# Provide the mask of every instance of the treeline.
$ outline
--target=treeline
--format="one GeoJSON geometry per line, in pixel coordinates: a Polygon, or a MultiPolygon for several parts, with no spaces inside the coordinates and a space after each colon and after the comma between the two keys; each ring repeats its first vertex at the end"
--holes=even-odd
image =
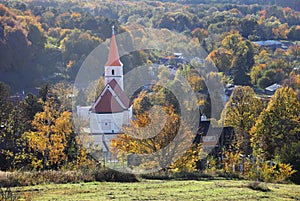
{"type": "MultiPolygon", "coordinates": [[[[130,32],[131,27],[137,28],[142,27],[164,29],[179,32],[191,37],[196,37],[208,53],[219,49],[224,32],[237,31],[244,38],[252,41],[273,39],[295,41],[300,40],[300,13],[290,8],[284,8],[276,6],[264,6],[253,4],[248,6],[231,4],[183,5],[176,3],[153,1],[137,2],[126,1],[104,2],[99,3],[91,1],[87,2],[77,1],[4,1],[0,8],[1,19],[0,24],[0,49],[1,53],[0,68],[0,79],[9,85],[12,91],[31,91],[35,87],[47,82],[54,83],[63,80],[73,81],[82,63],[88,54],[111,35],[111,26],[115,25],[117,33],[130,32]]],[[[135,59],[131,59],[125,66],[132,66],[135,59]]]]}
{"type": "Polygon", "coordinates": [[[254,4],[267,5],[275,5],[283,7],[290,7],[296,10],[300,10],[300,6],[298,1],[296,0],[161,0],[165,2],[169,1],[181,3],[186,4],[229,4],[248,5],[254,4]]]}
{"type": "Polygon", "coordinates": [[[104,17],[94,17],[88,14],[83,14],[71,12],[64,12],[60,13],[59,9],[50,8],[48,9],[39,7],[29,6],[20,2],[13,3],[10,8],[0,4],[1,27],[0,30],[0,50],[1,54],[0,67],[0,79],[10,85],[12,91],[32,91],[33,88],[47,82],[51,83],[55,83],[61,80],[74,80],[78,70],[85,57],[104,40],[110,36],[111,32],[110,25],[115,24],[118,31],[118,23],[104,17]]]}

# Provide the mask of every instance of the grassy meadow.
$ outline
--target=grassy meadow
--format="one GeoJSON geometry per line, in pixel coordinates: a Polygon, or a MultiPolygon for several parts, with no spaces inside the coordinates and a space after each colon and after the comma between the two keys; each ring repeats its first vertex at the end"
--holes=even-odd
{"type": "Polygon", "coordinates": [[[170,180],[142,180],[141,182],[131,183],[103,182],[92,182],[72,184],[54,184],[40,185],[25,187],[18,187],[12,188],[13,193],[18,195],[21,200],[34,200],[38,201],[55,200],[141,200],[223,200],[300,200],[300,185],[286,184],[256,183],[252,181],[238,180],[212,180],[204,181],[184,180],[180,181],[170,180]]]}

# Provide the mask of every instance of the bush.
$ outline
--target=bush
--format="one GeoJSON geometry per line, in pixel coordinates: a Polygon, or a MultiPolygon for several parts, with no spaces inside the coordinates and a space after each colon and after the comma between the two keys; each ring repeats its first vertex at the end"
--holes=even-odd
{"type": "Polygon", "coordinates": [[[280,182],[278,183],[288,182],[291,177],[296,171],[292,169],[292,166],[288,164],[282,163],[273,164],[273,166],[270,166],[270,161],[267,161],[263,162],[258,162],[257,165],[254,165],[251,171],[248,175],[248,178],[253,179],[257,179],[261,181],[268,182],[280,182]]]}
{"type": "Polygon", "coordinates": [[[132,174],[124,173],[109,169],[105,168],[99,168],[101,169],[94,168],[96,169],[83,171],[77,170],[79,171],[55,171],[49,170],[51,171],[29,172],[16,172],[12,173],[8,176],[2,177],[0,179],[0,187],[8,187],[25,186],[29,186],[33,185],[54,183],[57,184],[73,183],[86,182],[97,181],[120,182],[137,182],[138,180],[136,176],[132,174]]]}
{"type": "Polygon", "coordinates": [[[248,184],[248,187],[253,190],[265,192],[271,191],[265,183],[257,182],[252,182],[248,184]]]}
{"type": "Polygon", "coordinates": [[[94,177],[96,181],[103,182],[103,181],[110,182],[136,182],[138,181],[137,177],[133,174],[120,172],[112,169],[104,168],[103,169],[97,170],[94,173],[94,177]]]}
{"type": "Polygon", "coordinates": [[[145,179],[160,180],[209,180],[214,179],[214,176],[210,175],[211,174],[206,174],[202,172],[190,172],[183,171],[179,172],[171,173],[161,172],[145,174],[141,175],[141,178],[145,179]]]}
{"type": "Polygon", "coordinates": [[[155,180],[169,180],[174,179],[174,178],[173,174],[169,174],[165,172],[154,172],[156,173],[153,173],[143,174],[139,176],[144,179],[155,180]]]}
{"type": "Polygon", "coordinates": [[[87,174],[80,171],[68,171],[64,172],[60,171],[42,171],[40,172],[16,172],[11,174],[10,176],[1,178],[0,181],[2,187],[28,186],[33,185],[52,183],[60,184],[63,183],[76,183],[84,181],[84,182],[93,181],[94,181],[94,178],[91,173],[87,173],[87,174]]]}

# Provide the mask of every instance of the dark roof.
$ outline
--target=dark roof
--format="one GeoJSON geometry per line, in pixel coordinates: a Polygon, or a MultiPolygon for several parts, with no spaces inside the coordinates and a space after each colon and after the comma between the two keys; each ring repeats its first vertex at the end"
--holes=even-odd
{"type": "Polygon", "coordinates": [[[131,104],[130,100],[129,99],[125,93],[121,88],[115,79],[113,79],[108,83],[109,85],[114,91],[118,96],[122,102],[125,106],[127,108],[129,108],[131,104]]]}
{"type": "Polygon", "coordinates": [[[97,113],[112,113],[121,112],[128,109],[131,105],[131,103],[129,99],[125,93],[118,84],[115,79],[113,79],[106,85],[100,95],[97,99],[95,103],[91,108],[92,112],[97,113]]]}
{"type": "MultiPolygon", "coordinates": [[[[198,130],[198,134],[195,137],[193,141],[195,143],[199,143],[203,142],[203,137],[208,136],[215,136],[218,143],[219,148],[230,145],[233,139],[234,132],[234,128],[232,127],[212,127],[209,129],[211,121],[200,121],[198,130]]],[[[204,146],[206,145],[204,142],[204,146]]]]}

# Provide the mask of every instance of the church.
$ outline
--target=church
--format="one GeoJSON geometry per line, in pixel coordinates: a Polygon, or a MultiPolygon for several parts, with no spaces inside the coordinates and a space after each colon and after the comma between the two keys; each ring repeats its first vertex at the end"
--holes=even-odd
{"type": "Polygon", "coordinates": [[[112,138],[116,138],[118,134],[122,133],[122,126],[129,124],[132,117],[132,113],[133,105],[130,100],[127,96],[124,91],[123,72],[123,65],[120,60],[118,50],[117,43],[114,32],[114,27],[112,27],[112,35],[110,43],[110,47],[107,61],[104,67],[105,71],[104,74],[105,82],[105,86],[97,99],[90,109],[89,115],[90,123],[90,132],[94,137],[94,143],[100,145],[104,152],[109,152],[109,148],[110,142],[112,138]]]}

